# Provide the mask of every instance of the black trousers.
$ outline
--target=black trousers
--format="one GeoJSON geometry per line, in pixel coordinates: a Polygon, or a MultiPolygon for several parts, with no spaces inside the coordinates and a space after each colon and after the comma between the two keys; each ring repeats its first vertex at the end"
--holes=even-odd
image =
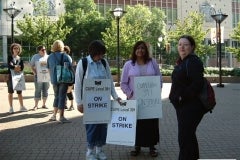
{"type": "Polygon", "coordinates": [[[199,159],[199,150],[197,138],[196,133],[197,127],[201,121],[205,112],[200,102],[192,102],[184,104],[182,106],[178,107],[176,107],[176,111],[178,123],[178,139],[180,151],[179,154],[179,160],[195,160],[199,159]]]}

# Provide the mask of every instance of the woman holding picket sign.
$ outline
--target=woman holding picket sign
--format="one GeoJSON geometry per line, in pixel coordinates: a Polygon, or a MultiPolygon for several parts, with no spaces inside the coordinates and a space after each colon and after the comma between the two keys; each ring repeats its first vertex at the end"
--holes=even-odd
{"type": "Polygon", "coordinates": [[[25,88],[19,87],[18,88],[16,84],[14,88],[13,82],[14,80],[14,75],[21,74],[22,74],[22,76],[18,82],[14,81],[15,85],[16,83],[20,85],[21,86],[25,86],[25,81],[22,80],[23,77],[24,79],[23,73],[24,65],[23,61],[20,57],[20,55],[22,51],[22,47],[20,44],[16,43],[12,43],[10,47],[11,56],[8,56],[8,77],[7,81],[8,91],[8,99],[10,108],[9,111],[10,114],[14,113],[13,104],[13,96],[14,90],[16,90],[18,97],[18,98],[20,105],[20,110],[21,112],[25,112],[28,110],[24,107],[23,102],[22,90],[25,88]]]}
{"type": "Polygon", "coordinates": [[[178,57],[177,63],[172,74],[172,84],[170,93],[169,98],[171,102],[176,110],[177,117],[178,123],[178,140],[180,149],[179,156],[179,160],[195,160],[199,159],[199,152],[198,143],[196,135],[197,126],[198,126],[206,112],[198,96],[203,86],[203,73],[204,71],[203,64],[199,58],[195,54],[196,43],[192,36],[188,35],[184,35],[179,38],[178,45],[179,59],[178,57]]]}
{"type": "MultiPolygon", "coordinates": [[[[84,108],[83,103],[84,95],[85,91],[83,86],[84,86],[85,81],[93,79],[111,79],[111,96],[120,103],[121,98],[117,95],[113,82],[111,75],[110,68],[108,62],[103,58],[106,52],[106,48],[104,44],[101,40],[93,40],[89,45],[88,49],[89,55],[78,62],[76,70],[75,85],[75,97],[77,105],[78,111],[82,113],[84,113],[84,108]]],[[[94,123],[92,124],[85,124],[86,131],[87,137],[87,147],[86,160],[105,160],[108,158],[107,157],[103,151],[102,147],[106,144],[107,130],[107,124],[103,123],[94,123]],[[95,154],[94,152],[94,147],[96,150],[95,154]]]]}
{"type": "MultiPolygon", "coordinates": [[[[161,75],[158,64],[157,63],[155,59],[150,56],[150,52],[149,52],[147,43],[143,41],[137,41],[134,45],[130,60],[127,61],[124,65],[122,74],[121,79],[121,88],[123,92],[127,97],[127,99],[132,99],[130,100],[136,99],[136,92],[134,89],[134,81],[135,77],[150,76],[160,76],[160,84],[162,88],[162,80],[161,75]]],[[[148,147],[149,149],[149,153],[151,157],[156,157],[158,156],[158,152],[156,148],[155,147],[159,141],[159,119],[157,118],[151,118],[149,119],[138,119],[137,122],[136,130],[135,149],[130,152],[131,156],[137,156],[139,155],[141,151],[141,147],[148,147]]]]}

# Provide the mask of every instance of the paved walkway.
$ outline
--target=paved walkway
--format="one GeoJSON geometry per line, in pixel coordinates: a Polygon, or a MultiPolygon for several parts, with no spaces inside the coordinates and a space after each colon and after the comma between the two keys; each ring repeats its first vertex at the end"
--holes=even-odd
{"type": "MultiPolygon", "coordinates": [[[[47,103],[48,109],[38,109],[37,111],[19,112],[18,100],[15,93],[14,104],[15,114],[8,115],[8,110],[7,89],[6,84],[1,82],[0,85],[0,159],[3,160],[74,160],[85,160],[86,142],[85,130],[82,121],[82,115],[76,111],[66,111],[66,117],[71,119],[72,123],[68,124],[60,124],[57,122],[47,122],[52,112],[51,106],[53,99],[53,91],[50,87],[50,95],[47,103]]],[[[240,159],[240,84],[225,84],[225,88],[218,88],[213,83],[216,94],[217,102],[216,108],[212,114],[206,114],[199,127],[197,132],[199,141],[200,153],[202,159],[240,159]]],[[[130,156],[129,152],[133,147],[113,145],[105,145],[104,150],[108,156],[108,160],[148,160],[152,159],[159,160],[177,160],[178,151],[177,134],[177,125],[175,111],[167,98],[171,84],[165,83],[163,89],[162,95],[163,101],[163,119],[160,120],[160,143],[157,147],[160,154],[157,158],[151,158],[148,154],[148,149],[144,149],[140,156],[136,158],[130,156]]],[[[33,97],[34,89],[33,83],[27,83],[27,90],[23,92],[25,106],[30,110],[34,105],[33,97]]],[[[120,96],[124,99],[124,96],[118,87],[116,88],[120,96]]]]}

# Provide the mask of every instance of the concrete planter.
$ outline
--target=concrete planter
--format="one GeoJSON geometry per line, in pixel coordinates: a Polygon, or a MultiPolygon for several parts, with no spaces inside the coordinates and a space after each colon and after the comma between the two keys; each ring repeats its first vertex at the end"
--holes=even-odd
{"type": "Polygon", "coordinates": [[[117,80],[118,76],[116,75],[112,75],[113,81],[116,82],[117,82],[117,80]]]}
{"type": "MultiPolygon", "coordinates": [[[[0,82],[6,82],[8,79],[8,74],[0,74],[0,82]]],[[[34,80],[34,76],[32,75],[25,75],[25,82],[33,82],[34,80]]]]}
{"type": "Polygon", "coordinates": [[[8,74],[0,74],[0,82],[6,82],[8,78],[8,74]]]}
{"type": "Polygon", "coordinates": [[[25,75],[25,82],[34,82],[34,75],[25,75]]]}

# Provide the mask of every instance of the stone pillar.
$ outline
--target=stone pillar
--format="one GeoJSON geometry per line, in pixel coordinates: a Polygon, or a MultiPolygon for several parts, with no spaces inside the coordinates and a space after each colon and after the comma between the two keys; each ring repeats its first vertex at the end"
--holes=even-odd
{"type": "Polygon", "coordinates": [[[7,37],[8,36],[4,35],[2,37],[2,46],[3,52],[2,50],[3,56],[3,60],[6,64],[7,63],[8,51],[7,53],[8,50],[7,37]]]}
{"type": "Polygon", "coordinates": [[[228,64],[229,62],[229,67],[231,67],[232,69],[233,65],[233,57],[231,51],[229,54],[228,60],[229,60],[228,64]]]}

